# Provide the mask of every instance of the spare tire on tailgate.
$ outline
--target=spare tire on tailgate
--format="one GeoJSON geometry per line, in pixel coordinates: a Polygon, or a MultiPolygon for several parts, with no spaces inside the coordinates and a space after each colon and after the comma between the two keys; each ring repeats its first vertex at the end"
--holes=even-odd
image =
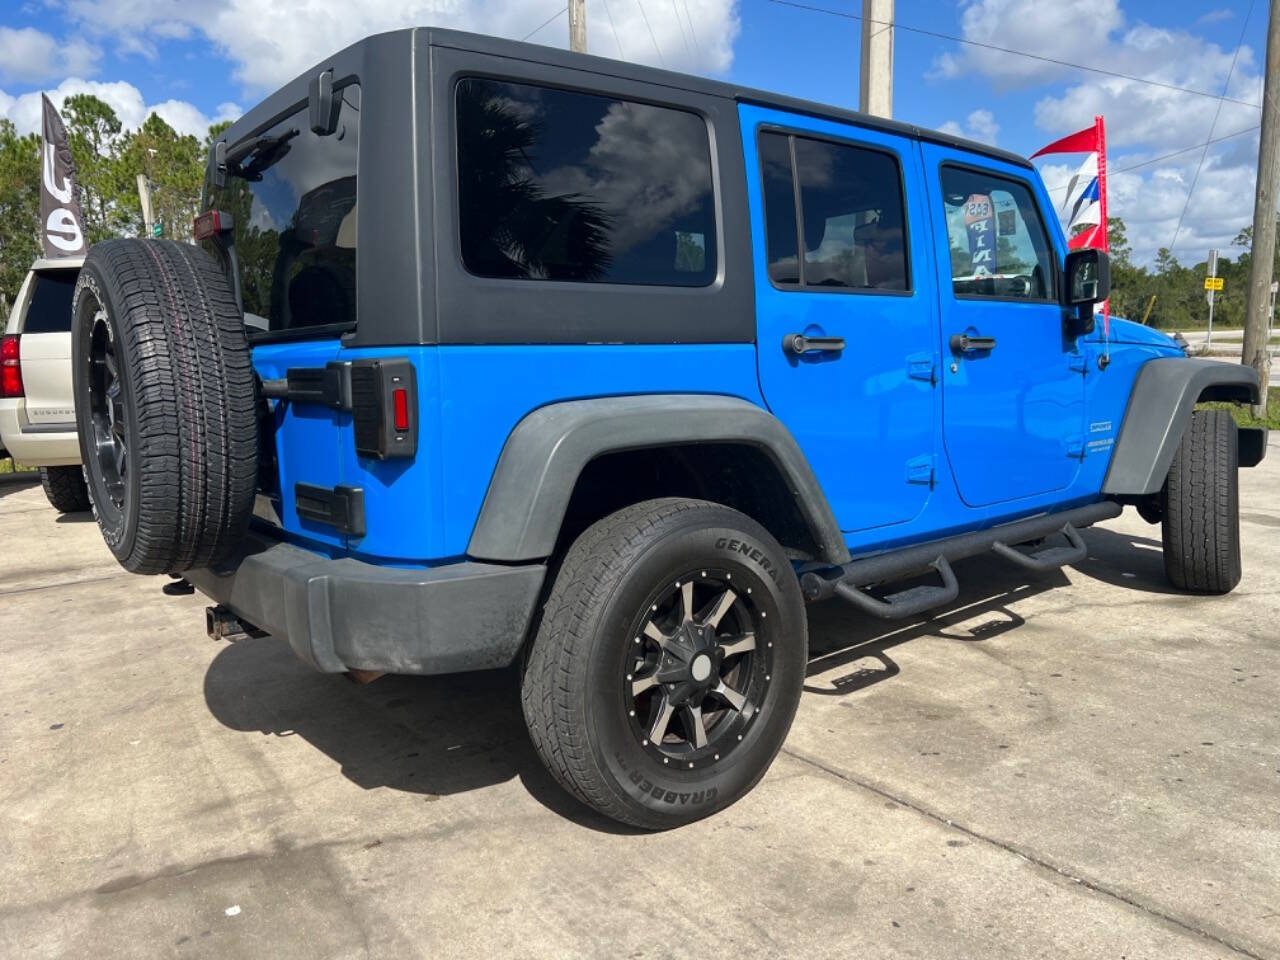
{"type": "Polygon", "coordinates": [[[214,260],[199,247],[162,240],[119,239],[93,245],[79,274],[73,304],[73,361],[76,417],[83,462],[94,511],[108,546],[125,569],[138,573],[176,572],[218,564],[232,553],[246,532],[255,497],[258,447],[255,381],[241,315],[231,286],[214,260]]]}

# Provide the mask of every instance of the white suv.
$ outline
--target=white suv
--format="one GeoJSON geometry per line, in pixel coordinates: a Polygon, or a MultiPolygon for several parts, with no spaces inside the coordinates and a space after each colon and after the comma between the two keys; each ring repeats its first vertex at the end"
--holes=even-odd
{"type": "Polygon", "coordinates": [[[80,465],[81,459],[76,429],[72,381],[71,302],[83,257],[37,261],[33,264],[16,299],[0,345],[0,440],[16,462],[40,467],[44,490],[51,504],[62,513],[87,510],[90,505],[80,465]]]}

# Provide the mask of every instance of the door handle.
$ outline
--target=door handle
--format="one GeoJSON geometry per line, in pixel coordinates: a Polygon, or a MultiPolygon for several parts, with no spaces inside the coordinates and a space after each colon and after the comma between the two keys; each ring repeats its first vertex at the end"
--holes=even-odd
{"type": "Polygon", "coordinates": [[[784,336],[782,343],[784,351],[793,355],[802,355],[811,351],[842,352],[846,345],[844,337],[809,337],[795,332],[784,336]]]}
{"type": "Polygon", "coordinates": [[[951,351],[958,354],[973,351],[990,351],[996,347],[997,343],[995,337],[969,336],[965,334],[953,334],[950,339],[949,343],[951,351]]]}

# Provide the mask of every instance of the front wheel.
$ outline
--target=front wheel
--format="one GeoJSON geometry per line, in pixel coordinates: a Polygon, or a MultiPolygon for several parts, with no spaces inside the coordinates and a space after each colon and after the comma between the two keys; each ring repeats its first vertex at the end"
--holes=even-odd
{"type": "Polygon", "coordinates": [[[1163,522],[1163,553],[1167,576],[1175,587],[1192,592],[1222,594],[1231,591],[1242,578],[1238,500],[1238,432],[1231,414],[1222,410],[1194,411],[1173,461],[1160,499],[1163,522]]]}
{"type": "Polygon", "coordinates": [[[760,525],[735,510],[705,501],[665,499],[636,504],[601,520],[581,535],[569,550],[554,583],[526,664],[522,701],[532,740],[547,768],[566,789],[607,817],[650,829],[665,829],[705,817],[744,796],[764,774],[787,734],[799,700],[807,656],[807,631],[802,594],[785,552],[760,525]]]}

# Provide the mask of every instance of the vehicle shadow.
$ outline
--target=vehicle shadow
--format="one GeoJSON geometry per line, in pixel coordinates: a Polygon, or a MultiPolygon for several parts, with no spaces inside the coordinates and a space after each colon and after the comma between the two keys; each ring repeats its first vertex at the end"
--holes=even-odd
{"type": "Polygon", "coordinates": [[[231,642],[214,658],[205,675],[204,694],[211,713],[229,729],[275,736],[299,736],[336,762],[347,779],[363,789],[385,787],[434,797],[459,794],[519,778],[529,794],[552,811],[589,828],[612,833],[635,832],[601,816],[564,792],[545,771],[529,740],[520,707],[518,674],[512,669],[432,677],[387,676],[362,687],[341,676],[319,674],[299,662],[285,642],[268,636],[231,642]]]}
{"type": "MultiPolygon", "coordinates": [[[[924,636],[970,642],[982,642],[1016,629],[1026,622],[1012,607],[1016,602],[1070,583],[1062,570],[1034,575],[993,557],[977,557],[954,564],[961,591],[954,603],[903,621],[884,621],[869,617],[842,600],[834,599],[809,607],[810,644],[805,693],[823,696],[845,696],[897,676],[901,669],[887,651],[924,636]]],[[[924,578],[893,585],[895,591],[919,583],[937,582],[924,578]]]]}
{"type": "Polygon", "coordinates": [[[40,474],[36,472],[24,473],[12,473],[0,474],[0,499],[10,495],[25,491],[34,485],[40,485],[40,474]]]}
{"type": "Polygon", "coordinates": [[[1153,537],[1145,537],[1101,527],[1091,528],[1085,535],[1089,550],[1088,559],[1073,568],[1089,578],[1113,585],[1145,592],[1170,595],[1182,593],[1169,582],[1164,570],[1163,549],[1159,526],[1152,526],[1153,537]]]}
{"type": "MultiPolygon", "coordinates": [[[[285,642],[269,636],[229,643],[214,659],[205,676],[204,695],[212,715],[233,730],[276,736],[299,736],[337,763],[346,779],[366,790],[381,787],[434,796],[456,795],[518,778],[530,795],[552,811],[590,829],[613,833],[637,833],[595,813],[562,790],[546,772],[529,741],[520,707],[518,673],[512,669],[433,677],[388,676],[364,687],[338,676],[319,674],[299,662],[285,642]]],[[[925,635],[978,643],[1015,630],[1025,622],[1012,607],[1019,601],[1069,583],[1063,571],[1032,575],[995,558],[981,557],[955,564],[962,590],[958,600],[930,616],[889,623],[872,619],[840,600],[830,601],[809,608],[810,652],[805,692],[822,696],[847,695],[898,675],[899,669],[888,651],[925,635]]],[[[1091,530],[1085,536],[1102,565],[1130,538],[1091,530]]]]}

